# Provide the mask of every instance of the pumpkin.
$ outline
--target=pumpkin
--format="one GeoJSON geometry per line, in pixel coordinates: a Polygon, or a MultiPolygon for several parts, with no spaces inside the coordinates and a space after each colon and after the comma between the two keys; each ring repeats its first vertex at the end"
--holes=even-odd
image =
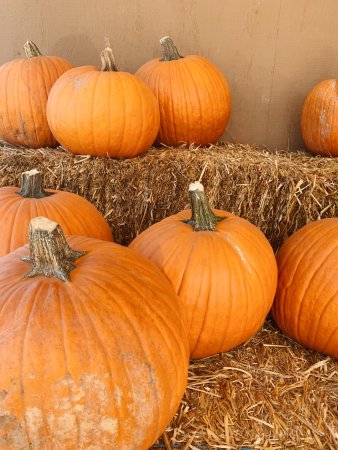
{"type": "Polygon", "coordinates": [[[148,449],[163,431],[178,407],[187,382],[188,350],[186,333],[180,315],[178,299],[169,283],[155,266],[136,253],[119,245],[86,237],[69,236],[66,241],[61,229],[56,223],[40,217],[32,220],[30,227],[30,250],[25,246],[1,258],[0,289],[0,449],[5,450],[39,448],[70,450],[79,449],[148,449]]]}
{"type": "Polygon", "coordinates": [[[272,309],[272,317],[283,332],[297,342],[306,347],[338,358],[338,218],[328,218],[311,222],[300,229],[285,241],[277,255],[278,271],[279,275],[278,284],[275,300],[272,309]]]}
{"type": "Polygon", "coordinates": [[[313,153],[325,156],[338,156],[338,106],[337,102],[338,90],[338,79],[329,79],[321,82],[314,87],[308,95],[304,103],[301,115],[301,127],[302,137],[305,145],[308,150],[313,153]]]}
{"type": "Polygon", "coordinates": [[[277,268],[274,253],[269,243],[261,231],[246,220],[222,210],[211,210],[201,183],[195,182],[190,185],[189,189],[191,208],[169,217],[148,228],[131,242],[130,247],[156,264],[171,282],[182,303],[184,308],[190,348],[191,358],[201,358],[232,349],[252,337],[261,327],[272,304],[277,284],[277,268]]]}
{"type": "Polygon", "coordinates": [[[48,189],[44,190],[42,186],[42,173],[35,169],[22,173],[22,184],[21,189],[14,187],[0,187],[0,256],[12,251],[28,242],[28,224],[32,218],[43,214],[52,220],[59,222],[62,226],[66,234],[74,234],[112,241],[112,233],[110,227],[95,206],[81,196],[66,191],[48,189]]]}
{"type": "Polygon", "coordinates": [[[159,128],[159,108],[155,96],[147,86],[136,76],[126,72],[118,72],[111,48],[107,46],[101,53],[102,66],[100,71],[96,66],[84,66],[76,68],[63,75],[53,87],[49,96],[47,108],[47,114],[48,122],[53,133],[61,144],[71,152],[79,154],[89,154],[95,156],[105,156],[131,158],[144,152],[151,146],[155,139],[159,128]]]}
{"type": "Polygon", "coordinates": [[[53,56],[43,56],[35,44],[28,40],[24,47],[26,58],[20,58],[3,64],[0,68],[0,135],[3,140],[15,146],[23,146],[32,148],[49,147],[56,147],[57,143],[52,134],[47,123],[46,112],[47,99],[51,87],[62,74],[73,67],[71,63],[61,57],[53,56]]]}
{"type": "Polygon", "coordinates": [[[160,126],[158,141],[169,146],[177,146],[183,143],[199,145],[205,145],[216,142],[222,135],[228,122],[230,114],[230,97],[228,85],[222,73],[211,61],[204,57],[195,55],[191,55],[183,57],[179,54],[171,38],[167,36],[160,40],[163,50],[163,57],[151,60],[138,69],[136,73],[153,91],[156,95],[160,106],[160,126]]]}

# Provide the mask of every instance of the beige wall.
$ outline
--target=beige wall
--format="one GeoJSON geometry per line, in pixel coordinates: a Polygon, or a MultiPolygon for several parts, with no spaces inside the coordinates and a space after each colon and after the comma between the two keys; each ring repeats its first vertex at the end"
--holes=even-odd
{"type": "Polygon", "coordinates": [[[0,64],[22,54],[22,45],[27,38],[36,42],[44,53],[62,55],[77,65],[99,63],[98,54],[103,44],[103,36],[110,36],[120,70],[134,71],[147,60],[160,55],[158,39],[168,34],[173,37],[182,54],[196,53],[208,57],[217,64],[226,76],[232,92],[233,112],[225,138],[244,143],[263,144],[273,148],[296,148],[302,145],[299,128],[299,115],[304,98],[313,85],[324,79],[338,77],[338,0],[0,0],[0,64]]]}

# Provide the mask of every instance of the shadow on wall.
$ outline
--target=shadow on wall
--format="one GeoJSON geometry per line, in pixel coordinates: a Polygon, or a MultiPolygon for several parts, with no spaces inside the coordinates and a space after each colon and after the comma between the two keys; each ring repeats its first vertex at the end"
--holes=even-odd
{"type": "Polygon", "coordinates": [[[56,41],[49,51],[50,55],[59,55],[69,60],[74,66],[93,65],[100,66],[100,53],[103,48],[104,42],[102,42],[102,48],[98,48],[88,36],[83,34],[70,34],[62,37],[56,41]]]}

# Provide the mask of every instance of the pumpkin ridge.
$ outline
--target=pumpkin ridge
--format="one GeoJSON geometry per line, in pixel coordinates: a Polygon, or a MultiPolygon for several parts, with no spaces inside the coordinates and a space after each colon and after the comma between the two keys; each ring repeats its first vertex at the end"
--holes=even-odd
{"type": "MultiPolygon", "coordinates": [[[[332,305],[333,301],[334,301],[337,294],[337,292],[336,292],[332,294],[332,295],[327,301],[326,305],[324,305],[324,307],[321,312],[317,321],[316,327],[316,331],[313,335],[311,340],[307,334],[306,338],[306,342],[309,342],[309,345],[314,346],[314,342],[317,342],[317,340],[319,329],[319,325],[321,321],[321,320],[326,312],[332,305]]],[[[336,328],[331,334],[334,334],[338,329],[338,325],[336,328]]],[[[329,340],[329,338],[327,338],[327,343],[329,340]]],[[[313,322],[311,323],[315,326],[313,322]]]]}
{"type": "MultiPolygon", "coordinates": [[[[19,106],[21,102],[19,91],[17,88],[18,82],[22,76],[23,68],[23,60],[17,60],[18,62],[14,65],[10,67],[7,73],[6,86],[6,98],[10,98],[8,94],[9,89],[14,95],[13,102],[15,105],[15,110],[17,111],[19,106]],[[13,83],[8,82],[11,72],[13,73],[14,70],[16,76],[13,83]],[[15,84],[15,89],[13,89],[13,84],[15,84]]],[[[12,116],[9,111],[8,102],[6,102],[6,116],[9,127],[9,130],[7,126],[7,131],[10,135],[11,144],[15,144],[15,137],[13,131],[16,128],[13,123],[12,116]]],[[[18,129],[19,133],[20,135],[20,131],[18,129]]],[[[20,142],[19,145],[23,143],[20,142]]]]}
{"type": "MultiPolygon", "coordinates": [[[[215,93],[211,93],[209,89],[208,91],[211,99],[211,103],[214,109],[217,99],[218,107],[215,111],[218,111],[218,116],[213,113],[213,117],[217,117],[216,123],[223,122],[222,129],[222,135],[226,128],[229,119],[231,108],[229,89],[228,85],[225,79],[219,77],[224,75],[214,65],[207,61],[209,70],[212,70],[215,75],[219,75],[216,80],[215,77],[211,77],[211,75],[209,71],[206,74],[209,80],[209,85],[213,87],[215,93]],[[226,105],[228,109],[224,109],[224,105],[226,105]]],[[[197,63],[196,59],[194,63],[197,63]]],[[[213,128],[215,125],[213,122],[213,128]]]]}
{"type": "MultiPolygon", "coordinates": [[[[280,265],[280,269],[281,273],[284,269],[287,263],[287,259],[292,258],[293,258],[295,253],[297,253],[297,250],[295,246],[290,254],[290,251],[287,258],[283,261],[283,265],[280,265]]],[[[298,241],[298,246],[302,246],[304,245],[304,241],[306,241],[306,236],[301,236],[299,240],[298,241]]],[[[312,238],[318,233],[319,234],[319,238],[320,240],[322,236],[318,232],[317,230],[311,230],[312,238]]],[[[314,243],[312,240],[312,243],[307,245],[309,246],[304,249],[307,251],[311,248],[316,244],[316,240],[314,243]]],[[[282,247],[279,252],[277,253],[277,257],[278,259],[278,254],[282,251],[282,247]]],[[[289,284],[290,285],[292,281],[290,279],[289,284]]],[[[297,264],[298,264],[302,261],[299,260],[297,264]]],[[[293,234],[296,235],[297,232],[293,234]]],[[[296,267],[295,270],[293,271],[296,271],[296,267]]],[[[302,257],[299,258],[302,259],[302,257]]]]}
{"type": "MultiPolygon", "coordinates": [[[[80,304],[85,313],[85,317],[87,318],[87,323],[90,323],[93,333],[99,343],[104,359],[106,363],[106,368],[110,375],[109,383],[110,391],[113,397],[113,380],[114,378],[109,356],[108,355],[106,348],[103,343],[100,334],[94,321],[90,313],[88,306],[88,302],[84,300],[83,295],[80,296],[79,301],[75,308],[73,299],[71,295],[69,295],[69,299],[72,305],[74,311],[76,311],[80,304]]],[[[116,416],[118,419],[118,423],[119,429],[117,435],[121,432],[119,408],[114,408],[114,415],[111,416],[116,416]]],[[[78,444],[80,441],[81,436],[80,431],[80,427],[78,427],[78,444]]],[[[100,314],[100,319],[106,327],[105,319],[100,314]]],[[[125,378],[127,378],[130,386],[130,381],[125,370],[125,378]]],[[[87,295],[87,293],[85,293],[81,290],[81,294],[87,295]]],[[[80,320],[76,321],[79,325],[80,320]]],[[[76,315],[81,318],[80,314],[76,315]]],[[[82,329],[85,329],[82,324],[82,329]]],[[[76,420],[78,421],[78,416],[76,420]]],[[[116,341],[114,344],[116,345],[116,341]]],[[[80,448],[79,446],[76,448],[80,448]]],[[[87,352],[90,353],[90,351],[87,352]]]]}
{"type": "MultiPolygon", "coordinates": [[[[229,236],[226,236],[225,233],[221,233],[216,237],[218,237],[224,240],[224,238],[229,246],[233,249],[234,253],[238,256],[239,260],[240,270],[243,285],[245,286],[245,292],[243,296],[246,300],[246,304],[245,309],[247,312],[250,308],[250,298],[252,298],[252,293],[248,286],[247,282],[248,278],[243,270],[243,265],[247,269],[249,273],[255,272],[255,276],[259,281],[258,285],[259,285],[261,293],[261,297],[264,298],[265,296],[259,278],[259,276],[256,270],[250,266],[249,262],[245,259],[243,254],[241,254],[240,248],[229,239],[229,236]]],[[[242,336],[248,334],[245,332],[248,328],[248,317],[246,314],[244,322],[243,317],[240,323],[240,333],[242,336]]],[[[224,338],[222,343],[221,348],[225,348],[225,344],[228,338],[228,333],[224,338]]],[[[231,307],[234,302],[230,302],[231,307]]],[[[231,274],[231,268],[228,273],[231,274]]],[[[265,320],[265,314],[262,319],[265,320]]],[[[231,309],[229,314],[231,316],[231,309]]],[[[232,298],[232,295],[229,296],[232,298]]]]}
{"type": "MultiPolygon", "coordinates": [[[[125,139],[126,134],[127,116],[126,111],[127,113],[128,106],[128,102],[126,102],[126,98],[128,89],[128,86],[126,90],[126,87],[124,81],[125,80],[121,77],[119,78],[123,96],[122,94],[123,102],[123,112],[124,110],[123,119],[123,125],[122,130],[123,128],[122,138],[120,148],[123,148],[123,146],[125,139]]],[[[133,134],[132,132],[133,137],[135,136],[134,131],[133,129],[133,134]]]]}
{"type": "MultiPolygon", "coordinates": [[[[179,134],[186,135],[186,143],[190,141],[189,131],[190,133],[190,127],[189,112],[187,108],[181,107],[188,104],[189,104],[189,100],[187,96],[187,90],[184,82],[184,78],[182,74],[185,68],[183,64],[183,69],[175,63],[176,73],[178,74],[179,82],[179,89],[176,91],[180,92],[180,111],[179,115],[181,119],[179,122],[179,134]],[[184,104],[181,100],[182,92],[184,97],[184,104]],[[185,118],[185,124],[182,119],[184,114],[185,118]],[[182,133],[182,127],[185,131],[182,133]]],[[[174,112],[173,121],[173,125],[175,132],[175,142],[172,143],[172,145],[179,145],[185,142],[178,139],[177,129],[176,122],[177,117],[174,112]]],[[[172,78],[170,75],[170,86],[172,83],[172,78]]],[[[171,87],[171,96],[172,98],[173,92],[171,87]]],[[[174,111],[176,111],[176,100],[175,105],[174,111]]],[[[176,95],[174,98],[176,99],[176,95]]]]}
{"type": "MultiPolygon", "coordinates": [[[[325,149],[324,151],[326,136],[324,139],[321,132],[320,134],[320,150],[326,154],[330,154],[330,150],[328,153],[325,149]]],[[[329,89],[327,88],[326,88],[324,96],[322,98],[322,110],[326,102],[329,92],[329,89]]],[[[331,148],[330,149],[331,151],[331,148]]]]}
{"type": "MultiPolygon", "coordinates": [[[[184,75],[192,81],[188,84],[193,87],[195,92],[195,98],[197,99],[199,114],[200,119],[198,123],[199,125],[199,141],[201,141],[203,132],[203,110],[199,93],[199,85],[202,80],[203,84],[203,78],[199,77],[199,72],[195,66],[195,71],[189,66],[183,65],[186,75],[184,75]],[[198,77],[198,82],[196,81],[198,77]]],[[[194,59],[191,57],[190,62],[194,66],[194,59]]],[[[188,131],[187,137],[188,135],[188,142],[190,142],[191,138],[188,131]]],[[[213,111],[213,106],[211,101],[211,110],[213,111]]],[[[191,130],[190,129],[188,124],[187,130],[191,130]]]]}
{"type": "MultiPolygon", "coordinates": [[[[325,268],[325,261],[329,258],[331,254],[336,252],[337,250],[336,248],[332,248],[329,253],[324,255],[320,261],[316,260],[316,269],[311,267],[310,266],[311,273],[310,277],[306,280],[306,284],[304,290],[301,294],[301,298],[305,298],[309,289],[314,281],[316,276],[318,276],[317,271],[319,267],[322,272],[324,266],[325,268]]],[[[303,301],[298,312],[297,319],[297,333],[299,341],[303,341],[299,338],[300,334],[299,330],[300,326],[300,322],[298,319],[302,312],[305,306],[305,302],[303,301]]],[[[318,325],[323,314],[324,314],[325,310],[329,306],[329,299],[327,302],[319,317],[317,321],[317,331],[314,337],[318,334],[318,325]]],[[[312,328],[315,328],[314,317],[312,320],[312,328]]],[[[322,284],[321,289],[324,287],[322,284]]],[[[319,239],[317,243],[321,240],[319,239]]]]}
{"type": "MultiPolygon", "coordinates": [[[[296,261],[292,264],[293,268],[293,276],[289,275],[289,281],[288,285],[283,288],[287,294],[288,289],[291,285],[293,279],[299,269],[300,263],[301,265],[303,261],[303,257],[299,256],[298,261],[296,261]]],[[[299,320],[298,320],[302,306],[302,304],[299,305],[299,310],[293,312],[292,316],[295,318],[296,324],[293,328],[297,335],[296,339],[299,341],[299,320]]],[[[313,242],[313,238],[309,245],[310,248],[314,248],[317,244],[323,237],[317,230],[317,232],[319,235],[318,239],[313,242]]],[[[297,246],[295,246],[292,253],[291,251],[288,256],[284,261],[284,268],[287,262],[292,256],[292,254],[297,253],[297,246]]],[[[302,241],[306,241],[306,234],[303,234],[302,239],[298,242],[298,246],[303,245],[302,241]]],[[[288,316],[289,314],[285,312],[285,306],[283,306],[283,324],[285,324],[285,316],[288,316]]],[[[286,301],[288,306],[286,305],[287,311],[291,305],[290,301],[286,301]]],[[[281,274],[283,271],[283,266],[279,269],[281,274]]],[[[305,253],[309,251],[309,249],[304,249],[305,253]]],[[[286,330],[289,327],[285,327],[286,330]]]]}
{"type": "MultiPolygon", "coordinates": [[[[31,119],[32,119],[33,125],[33,133],[35,137],[35,142],[29,138],[28,141],[28,145],[32,146],[37,145],[39,145],[39,141],[37,131],[38,127],[38,123],[36,119],[35,113],[35,109],[32,103],[32,99],[30,93],[31,93],[31,89],[30,89],[32,77],[31,76],[31,70],[34,63],[34,60],[29,59],[27,62],[28,69],[27,74],[27,86],[29,86],[29,93],[28,93],[30,110],[29,114],[31,119]]],[[[21,121],[25,121],[24,120],[21,116],[21,112],[20,115],[21,121]]],[[[22,65],[23,69],[24,65],[22,65]]]]}
{"type": "MultiPolygon", "coordinates": [[[[145,123],[144,119],[145,115],[144,113],[145,111],[144,99],[142,95],[141,94],[141,89],[140,82],[145,83],[141,79],[139,83],[138,78],[134,77],[131,78],[131,79],[136,87],[136,90],[138,94],[138,96],[140,100],[139,105],[141,112],[141,125],[138,130],[139,134],[136,138],[136,142],[135,147],[139,147],[139,142],[144,140],[144,136],[148,136],[146,135],[152,130],[150,130],[145,127],[145,123]]],[[[135,156],[134,151],[132,156],[135,156]]],[[[148,85],[146,89],[149,89],[148,85]]],[[[153,144],[152,142],[151,145],[153,144]]]]}
{"type": "Polygon", "coordinates": [[[47,72],[48,73],[49,81],[48,91],[45,83],[45,98],[44,103],[42,106],[44,110],[44,126],[46,137],[49,142],[48,146],[55,147],[59,144],[58,143],[51,130],[48,123],[47,116],[47,106],[49,93],[55,82],[52,80],[56,80],[66,71],[70,69],[64,65],[64,71],[60,72],[57,67],[54,58],[45,57],[41,62],[44,67],[44,73],[47,72]]]}
{"type": "MultiPolygon", "coordinates": [[[[65,368],[64,378],[66,378],[67,374],[72,374],[69,363],[66,340],[65,322],[63,308],[63,303],[65,299],[65,295],[64,291],[61,286],[55,286],[55,289],[58,291],[59,295],[58,307],[61,325],[60,330],[60,335],[61,339],[60,340],[62,344],[62,350],[65,368]]],[[[68,393],[68,397],[72,405],[71,411],[74,411],[75,404],[72,390],[69,383],[67,386],[68,393]]],[[[77,427],[77,448],[80,448],[79,444],[80,442],[80,430],[78,414],[75,414],[75,418],[77,427]]],[[[70,295],[67,299],[68,302],[73,305],[73,302],[70,295]]],[[[77,320],[77,324],[79,323],[77,320]]]]}
{"type": "MultiPolygon", "coordinates": [[[[154,64],[153,71],[148,79],[151,80],[151,84],[149,84],[154,91],[156,95],[158,101],[160,114],[160,126],[157,137],[160,143],[160,144],[165,141],[166,137],[163,140],[163,136],[168,136],[168,126],[169,128],[168,122],[164,120],[165,116],[164,107],[163,105],[164,101],[160,101],[160,92],[161,78],[159,75],[159,71],[161,67],[160,65],[158,68],[154,64]]],[[[163,91],[162,94],[163,97],[163,91]]]]}
{"type": "MultiPolygon", "coordinates": [[[[47,83],[43,83],[44,98],[42,98],[40,89],[39,87],[40,109],[45,112],[45,117],[43,121],[43,129],[44,137],[45,141],[52,145],[54,140],[55,141],[50,130],[49,131],[48,123],[46,117],[47,102],[48,96],[47,83]]],[[[51,73],[49,69],[49,64],[47,64],[47,60],[44,58],[40,58],[38,61],[42,74],[43,79],[47,73],[48,75],[48,82],[49,92],[53,84],[51,73]]],[[[54,65],[53,58],[49,61],[54,65]]]]}
{"type": "MultiPolygon", "coordinates": [[[[122,312],[126,318],[130,326],[133,331],[134,335],[138,342],[140,348],[143,353],[143,357],[145,358],[149,365],[152,358],[149,357],[149,351],[148,346],[145,342],[141,337],[140,330],[136,328],[133,324],[129,319],[129,315],[125,312],[120,303],[114,299],[116,304],[122,312]]],[[[158,395],[157,390],[154,382],[152,390],[153,396],[157,406],[157,414],[154,414],[155,419],[156,423],[156,434],[158,434],[159,427],[160,407],[160,403],[158,395]]],[[[138,291],[130,285],[129,288],[131,287],[137,294],[141,295],[142,299],[145,300],[145,299],[141,292],[138,291]]],[[[162,330],[156,326],[161,335],[163,336],[162,330]]],[[[167,344],[167,339],[165,339],[165,343],[167,344]]],[[[149,312],[149,305],[147,305],[149,312]]],[[[170,347],[167,345],[168,349],[170,347]]],[[[130,391],[133,392],[133,389],[130,391]]]]}
{"type": "MultiPolygon", "coordinates": [[[[23,328],[23,332],[21,341],[20,356],[19,360],[23,362],[20,365],[19,377],[20,383],[20,388],[25,392],[24,373],[24,363],[25,359],[24,357],[26,353],[25,349],[27,345],[27,337],[30,330],[32,320],[34,316],[35,309],[38,303],[39,293],[45,286],[36,284],[33,289],[34,295],[31,296],[31,304],[29,312],[28,310],[28,315],[26,319],[25,327],[23,328]]],[[[21,402],[22,414],[23,418],[22,419],[25,424],[26,436],[28,442],[31,442],[31,437],[29,432],[29,428],[26,414],[25,413],[27,409],[27,405],[25,401],[25,396],[21,395],[21,402]]],[[[32,439],[34,442],[34,438],[32,439]]]]}
{"type": "MultiPolygon", "coordinates": [[[[199,344],[203,334],[204,327],[207,321],[207,315],[209,310],[210,304],[210,283],[209,285],[207,300],[205,306],[203,314],[202,312],[203,318],[203,320],[199,329],[197,338],[195,342],[195,345],[190,348],[190,353],[193,358],[194,351],[195,352],[198,348],[199,344]]],[[[195,323],[194,316],[197,311],[200,315],[201,313],[199,309],[198,301],[195,300],[194,305],[195,306],[192,313],[192,323],[195,323]]],[[[208,271],[210,274],[210,265],[207,265],[208,271]]],[[[188,259],[186,267],[189,267],[189,263],[190,261],[188,259]]],[[[214,330],[210,335],[214,336],[214,330]]],[[[191,326],[188,332],[189,334],[191,330],[191,326]]],[[[189,271],[185,271],[186,274],[189,271]]],[[[211,253],[206,252],[209,254],[211,253]]],[[[196,240],[193,241],[196,242],[196,240]]],[[[201,287],[201,282],[200,285],[201,287]]]]}

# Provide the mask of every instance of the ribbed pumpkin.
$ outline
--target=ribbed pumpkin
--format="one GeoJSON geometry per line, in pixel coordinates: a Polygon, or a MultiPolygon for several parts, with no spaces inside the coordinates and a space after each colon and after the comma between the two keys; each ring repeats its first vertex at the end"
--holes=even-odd
{"type": "Polygon", "coordinates": [[[315,86],[308,95],[303,106],[301,117],[301,130],[304,143],[306,147],[310,152],[327,156],[338,156],[338,104],[337,100],[338,96],[338,79],[329,79],[322,82],[315,86]]]}
{"type": "Polygon", "coordinates": [[[22,173],[22,184],[21,189],[14,187],[0,187],[0,257],[20,247],[28,242],[28,224],[32,218],[44,214],[50,219],[56,221],[61,224],[65,233],[86,236],[111,241],[113,236],[110,227],[94,205],[79,195],[64,191],[48,189],[44,190],[42,186],[42,174],[35,169],[22,173]]]}
{"type": "Polygon", "coordinates": [[[30,258],[27,246],[1,258],[0,291],[0,450],[28,449],[97,450],[148,449],[163,431],[178,407],[186,385],[188,365],[188,350],[186,333],[180,314],[178,300],[170,284],[155,266],[133,251],[113,243],[82,237],[68,237],[68,247],[59,225],[43,218],[34,218],[31,223],[30,238],[30,258]]]}
{"type": "Polygon", "coordinates": [[[47,114],[49,125],[57,139],[65,148],[74,153],[127,158],[135,156],[144,152],[154,143],[159,127],[159,111],[158,104],[154,95],[144,82],[134,75],[126,72],[118,72],[111,48],[107,46],[101,53],[102,65],[101,70],[94,66],[84,66],[73,69],[60,78],[51,91],[48,99],[47,114]]]}
{"type": "Polygon", "coordinates": [[[338,358],[338,218],[328,218],[307,224],[287,239],[278,252],[277,259],[279,274],[278,287],[272,310],[273,318],[282,331],[296,341],[304,346],[338,358]]]}
{"type": "Polygon", "coordinates": [[[273,251],[268,241],[259,229],[247,221],[225,211],[217,210],[212,211],[206,198],[203,187],[198,181],[190,185],[189,189],[192,211],[186,210],[167,218],[145,230],[130,244],[130,248],[134,249],[157,265],[171,282],[184,307],[191,354],[191,358],[200,358],[231,349],[251,338],[261,327],[272,304],[277,284],[277,267],[273,251]]]}
{"type": "Polygon", "coordinates": [[[20,58],[6,63],[0,67],[0,138],[13,145],[34,148],[47,147],[55,147],[57,143],[48,126],[46,115],[46,108],[49,91],[57,79],[65,72],[73,67],[71,63],[61,57],[53,56],[42,56],[36,45],[28,40],[24,47],[27,58],[20,58]]]}
{"type": "Polygon", "coordinates": [[[163,57],[152,60],[140,67],[136,73],[155,93],[159,103],[161,120],[158,141],[167,145],[177,146],[183,142],[188,144],[205,145],[216,142],[222,135],[228,122],[230,114],[230,97],[228,85],[222,73],[211,61],[204,57],[195,55],[191,55],[183,57],[179,54],[171,38],[167,36],[160,40],[163,50],[163,57]]]}

